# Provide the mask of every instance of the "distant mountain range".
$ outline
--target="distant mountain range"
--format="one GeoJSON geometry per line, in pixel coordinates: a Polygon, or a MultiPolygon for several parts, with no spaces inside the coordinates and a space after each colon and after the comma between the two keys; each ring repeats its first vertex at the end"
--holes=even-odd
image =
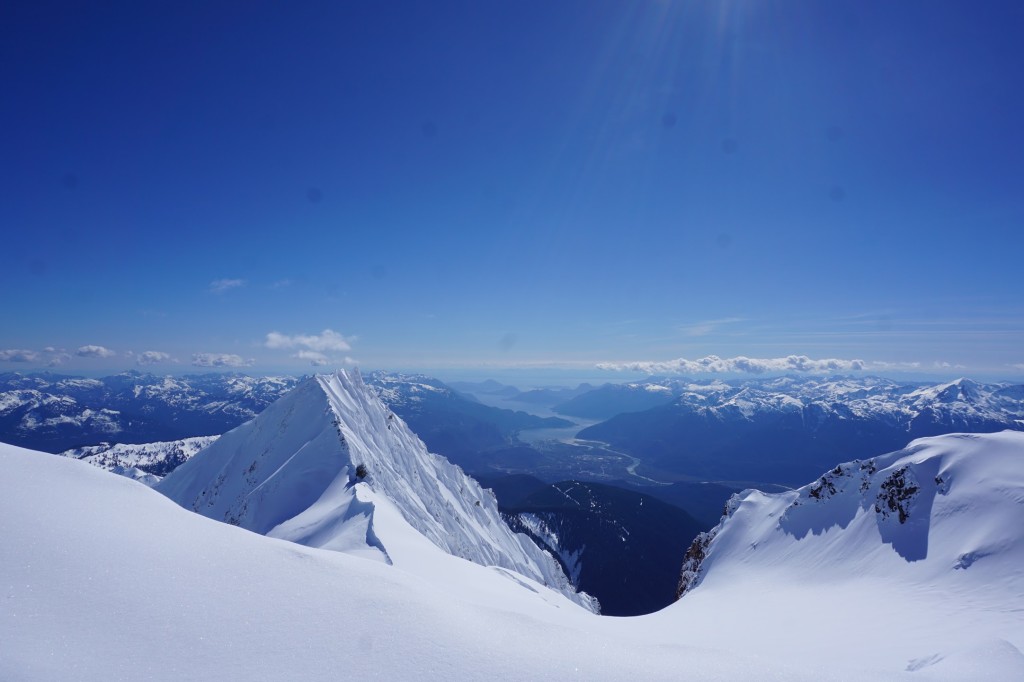
{"type": "Polygon", "coordinates": [[[217,440],[220,436],[201,436],[173,441],[148,443],[144,444],[108,443],[72,449],[59,453],[64,456],[84,461],[98,467],[141,482],[149,486],[155,485],[165,476],[217,440]]]}
{"type": "MultiPolygon", "coordinates": [[[[220,435],[252,418],[296,385],[299,377],[253,377],[237,374],[209,374],[174,377],[128,372],[99,379],[91,379],[47,373],[22,374],[12,373],[0,374],[0,441],[44,451],[57,452],[104,443],[139,444],[180,440],[191,437],[220,435]]],[[[366,383],[423,438],[431,450],[462,464],[470,464],[481,451],[516,444],[515,436],[521,429],[568,426],[573,422],[484,405],[430,377],[376,372],[367,376],[366,383]]]]}
{"type": "Polygon", "coordinates": [[[237,374],[206,374],[175,377],[127,372],[98,379],[92,379],[47,373],[22,374],[16,373],[0,374],[0,441],[39,450],[54,452],[106,442],[146,443],[220,434],[252,418],[294,386],[299,379],[292,377],[253,377],[237,374]]]}
{"type": "Polygon", "coordinates": [[[645,467],[705,480],[741,480],[796,485],[838,460],[893,451],[914,438],[954,432],[991,432],[1005,429],[1024,430],[1024,385],[985,384],[966,379],[935,385],[905,384],[881,378],[803,378],[783,377],[733,382],[656,381],[598,389],[604,398],[619,395],[618,406],[635,405],[638,396],[656,392],[672,396],[668,402],[642,411],[621,414],[582,430],[577,437],[600,441],[642,458],[645,467]]]}
{"type": "Polygon", "coordinates": [[[430,449],[469,469],[478,468],[484,451],[515,446],[517,432],[525,429],[567,427],[573,425],[570,421],[555,417],[544,418],[524,412],[498,408],[480,403],[436,379],[420,374],[402,374],[377,371],[366,375],[366,384],[405,421],[430,449]]]}
{"type": "MultiPolygon", "coordinates": [[[[539,388],[524,390],[492,380],[480,382],[453,382],[449,384],[452,388],[463,393],[478,397],[485,396],[496,398],[513,403],[529,404],[548,407],[569,401],[576,397],[594,390],[594,386],[588,383],[579,384],[576,388],[561,387],[539,388]]],[[[569,412],[562,412],[568,415],[573,413],[569,412]]]]}

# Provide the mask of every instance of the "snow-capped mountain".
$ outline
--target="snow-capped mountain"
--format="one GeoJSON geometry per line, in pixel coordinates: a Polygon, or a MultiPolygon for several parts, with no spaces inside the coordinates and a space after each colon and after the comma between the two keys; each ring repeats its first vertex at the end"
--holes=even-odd
{"type": "Polygon", "coordinates": [[[939,385],[907,385],[880,378],[802,378],[783,377],[750,381],[698,383],[680,380],[654,384],[678,394],[672,402],[640,412],[623,414],[582,430],[578,437],[603,441],[642,458],[650,466],[705,479],[741,480],[798,485],[838,459],[868,456],[890,452],[914,438],[954,432],[987,432],[1005,429],[1024,430],[1024,386],[980,383],[965,379],[939,385]]]}
{"type": "Polygon", "coordinates": [[[447,460],[431,453],[403,421],[366,386],[355,369],[307,379],[251,421],[231,431],[167,476],[155,488],[189,510],[269,536],[407,566],[422,559],[408,548],[425,540],[450,554],[484,565],[509,569],[559,591],[582,605],[596,610],[596,602],[584,594],[577,594],[555,560],[524,535],[512,533],[501,519],[494,497],[447,460]]]}
{"type": "Polygon", "coordinates": [[[952,434],[915,440],[902,450],[878,457],[840,464],[813,482],[796,490],[771,494],[749,489],[730,498],[720,525],[698,537],[691,546],[680,584],[680,595],[699,585],[706,575],[740,566],[764,568],[790,563],[789,569],[849,577],[879,574],[891,577],[898,573],[920,581],[969,580],[957,571],[970,571],[1002,585],[1012,584],[1024,598],[1024,522],[1024,489],[1024,433],[1008,431],[991,434],[952,434]],[[794,562],[795,552],[807,554],[794,562]]]}
{"type": "Polygon", "coordinates": [[[2,441],[51,452],[104,442],[146,443],[222,433],[253,417],[297,383],[295,377],[255,377],[233,374],[210,374],[175,377],[126,372],[100,379],[90,379],[43,373],[25,375],[14,373],[0,375],[0,432],[2,441]]]}
{"type": "MultiPolygon", "coordinates": [[[[697,537],[688,551],[679,586],[680,600],[673,609],[730,592],[742,599],[745,585],[790,596],[804,589],[803,599],[793,607],[834,635],[840,628],[834,623],[878,611],[877,627],[889,635],[895,627],[919,638],[920,656],[907,657],[907,670],[923,670],[945,659],[946,652],[928,651],[930,637],[940,641],[942,632],[959,631],[963,647],[979,646],[1024,664],[1020,649],[1024,642],[1024,490],[1024,433],[1006,431],[992,434],[954,434],[915,440],[902,450],[882,456],[840,464],[803,488],[771,495],[750,489],[731,498],[719,526],[697,537]]],[[[782,618],[775,626],[787,628],[782,618]]]]}
{"type": "MultiPolygon", "coordinates": [[[[0,441],[53,452],[106,442],[139,444],[204,435],[218,435],[250,419],[298,383],[295,377],[253,377],[237,374],[212,374],[172,377],[128,372],[98,380],[44,373],[25,375],[14,373],[0,374],[0,441]]],[[[474,462],[481,451],[512,444],[521,429],[568,426],[571,422],[480,404],[431,377],[373,371],[365,382],[426,441],[430,449],[466,466],[474,462]]]]}
{"type": "Polygon", "coordinates": [[[58,454],[81,460],[108,471],[137,480],[149,486],[153,486],[169,473],[216,440],[219,436],[201,436],[173,441],[141,444],[108,443],[71,449],[58,454]]]}

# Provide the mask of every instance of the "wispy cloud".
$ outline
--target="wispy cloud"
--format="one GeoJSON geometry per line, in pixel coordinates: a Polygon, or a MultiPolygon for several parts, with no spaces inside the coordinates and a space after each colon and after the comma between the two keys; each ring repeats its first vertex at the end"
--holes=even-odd
{"type": "Polygon", "coordinates": [[[265,344],[268,349],[303,349],[321,352],[333,351],[340,352],[351,350],[351,342],[354,341],[354,337],[347,338],[331,329],[326,329],[318,335],[296,335],[290,336],[274,331],[267,334],[265,344]]]}
{"type": "Polygon", "coordinates": [[[309,360],[311,365],[315,367],[320,367],[329,364],[329,360],[325,354],[316,351],[304,350],[299,350],[293,357],[305,360],[309,360]]]}
{"type": "Polygon", "coordinates": [[[246,284],[246,280],[242,279],[229,279],[225,278],[212,281],[209,286],[209,290],[213,293],[218,294],[222,294],[232,289],[241,287],[246,284]]]}
{"type": "Polygon", "coordinates": [[[874,368],[886,370],[913,370],[921,368],[922,363],[917,361],[890,362],[888,361],[872,361],[870,365],[874,368]]]}
{"type": "Polygon", "coordinates": [[[1024,371],[1024,363],[1015,363],[1010,365],[1010,367],[1020,370],[1024,371]]]}
{"type": "Polygon", "coordinates": [[[288,335],[273,331],[266,335],[265,344],[267,348],[278,350],[296,350],[290,357],[309,361],[312,366],[321,367],[333,363],[337,364],[348,363],[349,358],[338,359],[336,355],[333,359],[326,354],[331,353],[341,353],[349,350],[356,337],[346,337],[330,329],[325,329],[320,334],[306,335],[302,334],[288,335]]]}
{"type": "Polygon", "coordinates": [[[865,369],[867,363],[858,359],[814,359],[801,355],[793,355],[777,358],[750,358],[742,356],[726,358],[710,355],[703,358],[692,360],[682,358],[666,361],[645,361],[621,363],[598,363],[597,367],[604,370],[641,372],[648,374],[698,374],[721,373],[741,373],[760,374],[768,372],[822,372],[857,371],[865,369]]]}
{"type": "Polygon", "coordinates": [[[0,361],[17,362],[34,362],[39,358],[39,354],[33,350],[15,349],[9,349],[7,350],[0,350],[0,361]]]}
{"type": "Polygon", "coordinates": [[[713,320],[702,321],[688,325],[684,325],[679,328],[683,334],[694,337],[705,336],[716,331],[721,327],[725,325],[734,324],[745,320],[742,318],[734,318],[725,318],[713,320]]]}
{"type": "Polygon", "coordinates": [[[76,356],[83,357],[108,358],[115,356],[116,352],[103,346],[97,345],[86,345],[78,348],[76,352],[76,356]]]}
{"type": "Polygon", "coordinates": [[[153,350],[140,353],[135,360],[138,365],[151,365],[170,362],[173,362],[173,358],[167,353],[159,351],[151,351],[153,350]]]}
{"type": "Polygon", "coordinates": [[[195,353],[192,357],[192,365],[199,367],[248,367],[255,363],[255,359],[245,359],[240,356],[233,354],[199,353],[195,353]]]}

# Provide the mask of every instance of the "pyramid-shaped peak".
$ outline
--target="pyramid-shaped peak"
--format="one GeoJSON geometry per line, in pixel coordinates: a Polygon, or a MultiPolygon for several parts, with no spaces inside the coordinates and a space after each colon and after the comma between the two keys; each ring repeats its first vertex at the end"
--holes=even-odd
{"type": "Polygon", "coordinates": [[[523,535],[513,533],[501,519],[494,496],[445,458],[428,452],[422,441],[365,385],[357,369],[315,376],[302,382],[251,421],[231,431],[166,477],[156,488],[181,505],[207,516],[274,537],[397,563],[410,534],[417,534],[447,553],[484,565],[510,569],[555,589],[589,608],[597,608],[588,596],[576,594],[555,560],[523,535]]]}

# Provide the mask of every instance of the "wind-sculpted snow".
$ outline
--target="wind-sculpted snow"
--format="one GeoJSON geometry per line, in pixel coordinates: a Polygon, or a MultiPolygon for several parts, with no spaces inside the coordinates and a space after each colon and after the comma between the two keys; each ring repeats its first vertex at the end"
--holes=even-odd
{"type": "Polygon", "coordinates": [[[301,543],[401,563],[409,535],[415,533],[450,554],[484,565],[510,569],[562,592],[587,607],[596,609],[596,601],[574,590],[555,560],[524,535],[512,533],[501,519],[493,496],[446,459],[429,453],[413,432],[364,385],[358,372],[340,372],[307,380],[251,421],[235,429],[169,475],[156,489],[188,509],[256,532],[301,543]]]}

